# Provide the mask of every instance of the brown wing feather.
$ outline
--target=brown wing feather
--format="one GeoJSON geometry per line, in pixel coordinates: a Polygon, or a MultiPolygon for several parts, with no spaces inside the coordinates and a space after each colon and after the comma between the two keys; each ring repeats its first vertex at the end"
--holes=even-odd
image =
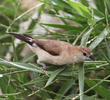
{"type": "Polygon", "coordinates": [[[61,54],[62,50],[66,49],[65,45],[66,46],[70,46],[70,44],[65,42],[54,40],[36,40],[36,44],[42,49],[46,51],[52,55],[57,56],[61,54]]]}

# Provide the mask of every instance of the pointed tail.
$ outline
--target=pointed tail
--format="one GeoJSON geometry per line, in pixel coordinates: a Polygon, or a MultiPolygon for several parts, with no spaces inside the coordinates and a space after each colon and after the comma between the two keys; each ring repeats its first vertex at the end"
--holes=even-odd
{"type": "Polygon", "coordinates": [[[8,34],[12,35],[18,39],[19,39],[31,45],[33,45],[34,42],[32,37],[25,34],[20,34],[10,33],[8,34]]]}

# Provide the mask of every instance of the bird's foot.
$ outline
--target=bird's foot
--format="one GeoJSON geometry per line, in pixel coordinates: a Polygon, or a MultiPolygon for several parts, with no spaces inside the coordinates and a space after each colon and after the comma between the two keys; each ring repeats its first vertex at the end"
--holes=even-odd
{"type": "Polygon", "coordinates": [[[43,67],[43,71],[47,77],[48,76],[49,76],[46,70],[47,68],[45,64],[40,62],[38,59],[37,63],[43,67]]]}
{"type": "Polygon", "coordinates": [[[49,76],[46,70],[47,68],[45,64],[43,66],[43,71],[47,77],[48,76],[49,76]]]}
{"type": "Polygon", "coordinates": [[[43,64],[43,70],[46,70],[47,68],[45,64],[43,64]]]}

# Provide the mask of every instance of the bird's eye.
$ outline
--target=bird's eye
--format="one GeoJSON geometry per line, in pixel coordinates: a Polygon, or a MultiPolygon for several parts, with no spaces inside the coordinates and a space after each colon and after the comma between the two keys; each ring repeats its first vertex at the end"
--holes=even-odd
{"type": "Polygon", "coordinates": [[[82,54],[85,56],[87,56],[87,54],[85,53],[82,54]]]}

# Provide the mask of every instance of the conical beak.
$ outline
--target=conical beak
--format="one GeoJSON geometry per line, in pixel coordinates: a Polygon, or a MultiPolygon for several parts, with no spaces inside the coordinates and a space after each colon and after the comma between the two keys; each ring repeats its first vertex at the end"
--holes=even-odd
{"type": "Polygon", "coordinates": [[[94,55],[92,53],[89,57],[90,59],[94,61],[95,59],[94,60],[94,55]]]}

